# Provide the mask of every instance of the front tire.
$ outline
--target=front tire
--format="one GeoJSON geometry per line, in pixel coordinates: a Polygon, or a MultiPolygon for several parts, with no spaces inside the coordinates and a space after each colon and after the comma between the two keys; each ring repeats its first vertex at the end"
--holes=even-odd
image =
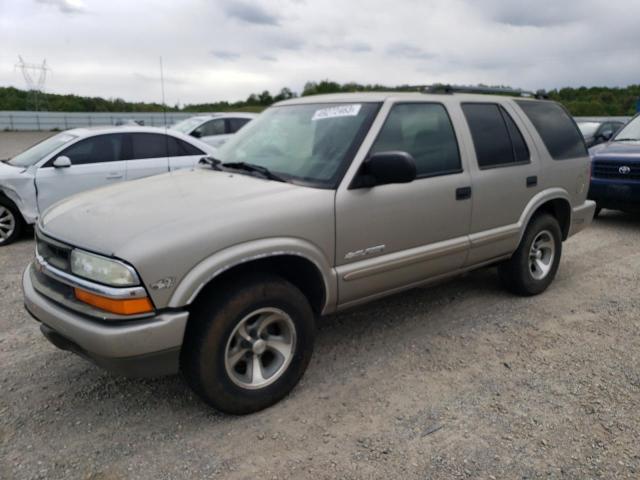
{"type": "Polygon", "coordinates": [[[20,236],[24,227],[24,221],[20,213],[13,203],[2,198],[0,198],[0,247],[8,245],[17,240],[20,236]]]}
{"type": "Polygon", "coordinates": [[[280,277],[268,275],[257,275],[247,279],[241,279],[233,282],[199,302],[194,309],[185,336],[181,357],[181,369],[189,385],[205,402],[223,412],[234,414],[247,414],[269,407],[287,395],[296,385],[306,369],[311,357],[315,336],[315,321],[313,312],[306,298],[298,288],[280,277]]]}
{"type": "Polygon", "coordinates": [[[511,258],[499,266],[499,275],[504,286],[510,291],[519,295],[528,296],[536,295],[545,291],[554,279],[558,269],[562,250],[562,234],[557,220],[549,214],[540,214],[533,218],[527,228],[518,248],[511,258]]]}

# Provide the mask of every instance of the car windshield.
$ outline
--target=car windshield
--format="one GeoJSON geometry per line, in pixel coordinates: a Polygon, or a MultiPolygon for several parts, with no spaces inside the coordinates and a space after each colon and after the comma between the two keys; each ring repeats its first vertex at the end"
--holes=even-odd
{"type": "Polygon", "coordinates": [[[348,166],[349,158],[354,154],[371,123],[379,106],[378,103],[321,103],[317,104],[300,104],[271,107],[237,133],[214,155],[224,163],[244,162],[266,168],[278,176],[294,183],[323,188],[334,188],[348,166]]]}
{"type": "Polygon", "coordinates": [[[584,137],[589,137],[594,135],[598,128],[601,124],[598,122],[578,122],[577,124],[580,131],[584,137]]]}
{"type": "Polygon", "coordinates": [[[77,136],[64,132],[48,138],[38,143],[26,150],[10,159],[7,164],[18,167],[27,167],[32,166],[57,149],[77,138],[77,136]]]}
{"type": "Polygon", "coordinates": [[[176,123],[169,128],[180,132],[186,134],[190,134],[193,129],[194,129],[204,122],[209,117],[191,117],[176,123]]]}
{"type": "Polygon", "coordinates": [[[640,114],[634,118],[615,135],[614,141],[627,141],[640,140],[640,114]]]}

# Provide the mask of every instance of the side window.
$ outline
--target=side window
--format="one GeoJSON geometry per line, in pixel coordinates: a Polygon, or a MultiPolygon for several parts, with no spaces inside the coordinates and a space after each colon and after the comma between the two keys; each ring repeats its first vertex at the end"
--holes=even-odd
{"type": "Polygon", "coordinates": [[[560,160],[588,156],[584,140],[575,123],[563,107],[553,102],[528,100],[516,100],[516,102],[532,123],[538,132],[550,155],[556,160],[560,160]]]}
{"type": "Polygon", "coordinates": [[[196,131],[200,133],[200,136],[210,136],[224,134],[226,130],[225,127],[225,119],[215,119],[207,122],[196,129],[196,131]]]}
{"type": "Polygon", "coordinates": [[[167,157],[167,138],[165,135],[149,133],[131,133],[132,143],[132,159],[143,159],[150,158],[167,157]]]}
{"type": "Polygon", "coordinates": [[[246,124],[251,120],[248,118],[231,118],[227,120],[229,125],[228,132],[231,133],[235,133],[239,130],[246,124]]]}
{"type": "Polygon", "coordinates": [[[99,135],[82,140],[72,145],[59,154],[69,157],[73,165],[91,164],[117,161],[126,159],[126,154],[124,147],[124,135],[120,134],[107,134],[103,135],[99,135]]]}
{"type": "Polygon", "coordinates": [[[174,137],[168,136],[169,150],[169,156],[173,157],[182,156],[199,155],[203,155],[206,153],[192,145],[180,139],[174,137]]]}
{"type": "Polygon", "coordinates": [[[518,163],[529,162],[530,158],[530,152],[521,132],[509,114],[504,108],[500,107],[500,110],[505,121],[513,147],[515,162],[518,163]]]}
{"type": "Polygon", "coordinates": [[[497,104],[473,103],[464,103],[462,108],[468,123],[472,136],[478,164],[481,169],[520,163],[529,161],[529,151],[520,131],[512,119],[504,109],[497,104]]]}
{"type": "Polygon", "coordinates": [[[372,148],[371,153],[397,150],[406,152],[412,155],[416,162],[418,178],[461,171],[461,163],[457,140],[448,113],[442,104],[416,103],[406,103],[393,106],[372,148]]]}

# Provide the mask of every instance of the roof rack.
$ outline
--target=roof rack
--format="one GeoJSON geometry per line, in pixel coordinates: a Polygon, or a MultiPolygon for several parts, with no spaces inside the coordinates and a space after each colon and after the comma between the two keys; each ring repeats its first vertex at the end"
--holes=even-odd
{"type": "Polygon", "coordinates": [[[464,86],[436,84],[423,87],[422,90],[423,93],[442,93],[446,94],[459,93],[488,94],[499,94],[526,97],[532,97],[538,99],[549,99],[548,94],[543,90],[539,90],[536,92],[527,91],[520,89],[516,89],[505,87],[464,86]]]}

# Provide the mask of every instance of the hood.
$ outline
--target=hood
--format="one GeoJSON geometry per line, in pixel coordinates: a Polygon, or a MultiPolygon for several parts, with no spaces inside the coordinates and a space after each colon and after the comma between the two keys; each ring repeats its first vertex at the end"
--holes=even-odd
{"type": "Polygon", "coordinates": [[[640,161],[640,141],[630,142],[617,142],[613,141],[592,147],[589,152],[592,158],[600,158],[624,156],[637,156],[640,161]]]}
{"type": "Polygon", "coordinates": [[[295,216],[312,214],[314,207],[332,213],[334,192],[267,180],[247,175],[198,168],[192,171],[183,170],[102,188],[70,197],[49,208],[41,218],[40,226],[48,235],[75,246],[133,261],[140,257],[153,257],[155,253],[178,249],[202,250],[203,255],[238,242],[287,233],[285,225],[295,224],[295,216]],[[275,221],[273,217],[294,217],[283,223],[275,221]]]}

